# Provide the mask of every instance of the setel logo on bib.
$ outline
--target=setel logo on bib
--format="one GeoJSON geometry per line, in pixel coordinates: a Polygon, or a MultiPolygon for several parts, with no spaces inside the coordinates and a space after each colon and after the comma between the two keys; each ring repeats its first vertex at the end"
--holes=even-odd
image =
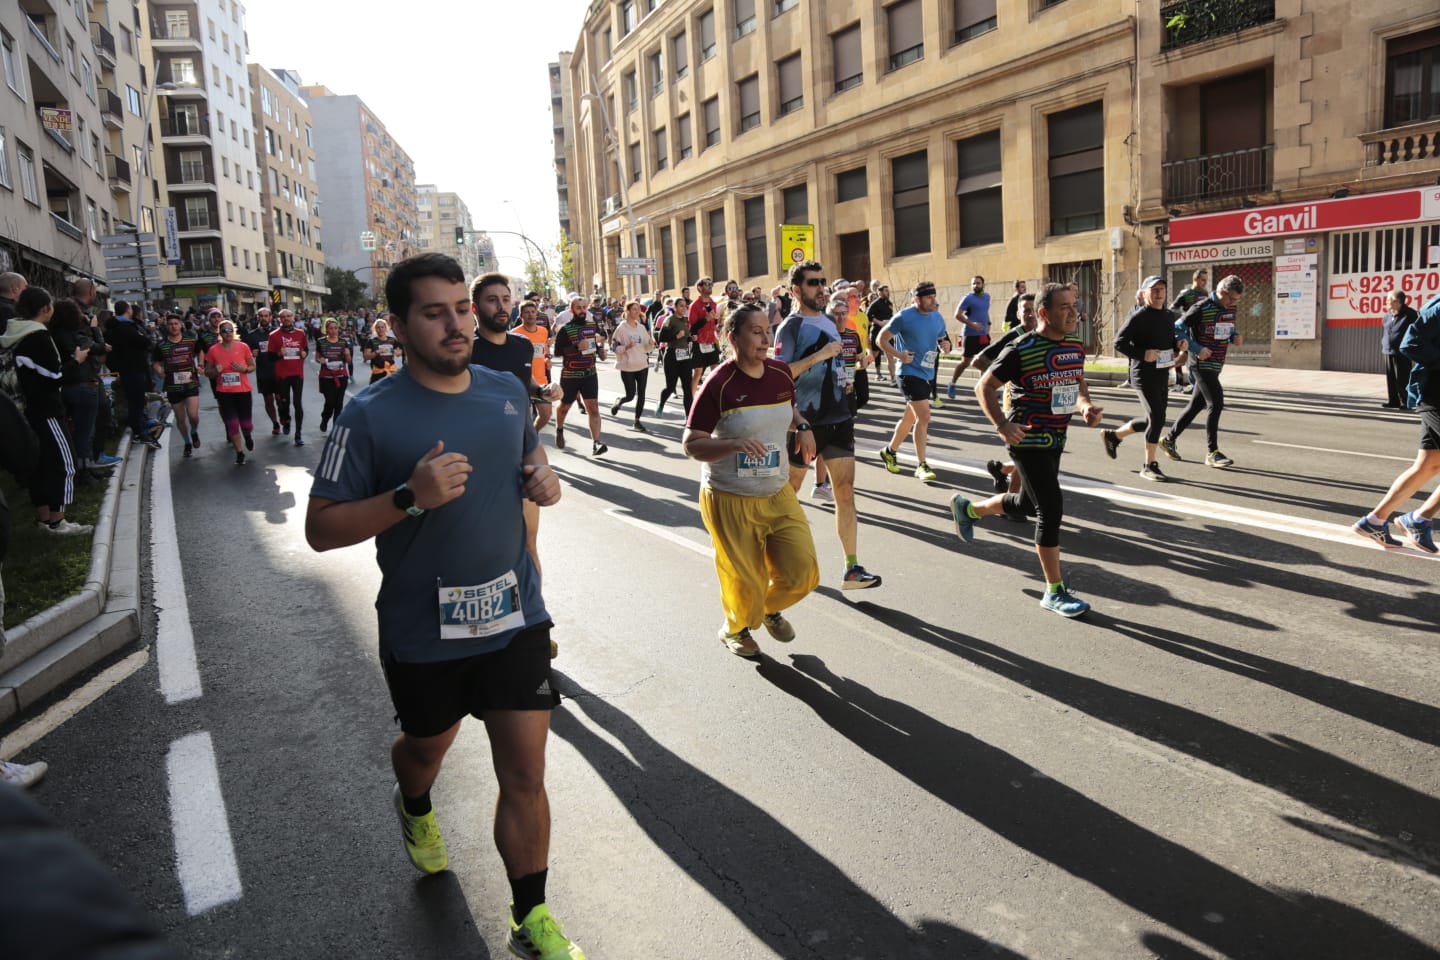
{"type": "Polygon", "coordinates": [[[487,583],[474,586],[437,587],[440,624],[441,639],[461,639],[482,638],[524,627],[525,622],[517,576],[513,570],[487,583]]]}

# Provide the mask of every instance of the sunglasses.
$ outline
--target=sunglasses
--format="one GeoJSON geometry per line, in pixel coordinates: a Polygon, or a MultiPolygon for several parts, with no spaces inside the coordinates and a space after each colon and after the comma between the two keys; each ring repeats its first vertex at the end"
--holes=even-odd
{"type": "Polygon", "coordinates": [[[816,278],[812,277],[803,279],[804,286],[815,287],[824,287],[829,281],[825,278],[816,278]]]}

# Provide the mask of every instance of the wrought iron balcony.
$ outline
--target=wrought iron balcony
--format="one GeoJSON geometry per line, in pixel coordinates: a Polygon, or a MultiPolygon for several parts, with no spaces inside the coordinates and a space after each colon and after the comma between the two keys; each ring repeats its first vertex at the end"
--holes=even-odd
{"type": "Polygon", "coordinates": [[[101,89],[101,106],[102,120],[106,125],[116,129],[124,128],[124,109],[122,100],[114,91],[107,89],[101,89]]]}
{"type": "Polygon", "coordinates": [[[117,65],[115,40],[113,34],[101,23],[91,21],[91,35],[98,58],[112,68],[117,65]]]}
{"type": "Polygon", "coordinates": [[[183,113],[160,117],[162,137],[203,137],[208,139],[211,135],[208,115],[191,115],[183,113]]]}
{"type": "Polygon", "coordinates": [[[129,163],[123,159],[113,154],[107,153],[106,158],[107,178],[113,187],[122,185],[127,189],[132,183],[131,167],[129,163]]]}
{"type": "Polygon", "coordinates": [[[1271,189],[1273,145],[1197,157],[1162,163],[1165,204],[1240,197],[1249,194],[1267,192],[1271,189]]]}
{"type": "Polygon", "coordinates": [[[1275,20],[1275,0],[1175,0],[1161,3],[1160,14],[1163,34],[1161,51],[1168,51],[1211,39],[1228,35],[1275,20]]]}
{"type": "Polygon", "coordinates": [[[1367,167],[1408,163],[1418,161],[1429,161],[1432,165],[1440,156],[1440,119],[1423,122],[1361,135],[1360,139],[1365,146],[1367,167]]]}

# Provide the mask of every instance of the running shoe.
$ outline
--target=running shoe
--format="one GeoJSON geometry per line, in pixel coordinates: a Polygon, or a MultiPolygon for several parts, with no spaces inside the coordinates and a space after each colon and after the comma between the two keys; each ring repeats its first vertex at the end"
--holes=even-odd
{"type": "Polygon", "coordinates": [[[622,401],[617,401],[612,405],[611,410],[611,416],[617,416],[622,406],[622,401]]]}
{"type": "Polygon", "coordinates": [[[199,448],[201,445],[201,441],[197,430],[192,430],[190,434],[192,444],[195,448],[199,448]]]}
{"type": "Polygon", "coordinates": [[[954,400],[956,397],[956,383],[952,381],[947,388],[947,395],[949,399],[954,400]]]}
{"type": "Polygon", "coordinates": [[[1234,464],[1233,460],[1225,456],[1222,452],[1217,449],[1209,453],[1206,458],[1205,462],[1207,466],[1218,468],[1226,468],[1234,464]]]}
{"type": "Polygon", "coordinates": [[[294,446],[298,447],[306,445],[303,437],[297,432],[294,438],[294,446]]]}
{"type": "Polygon", "coordinates": [[[655,412],[655,417],[660,417],[663,413],[665,402],[664,400],[659,400],[656,405],[655,412]]]}
{"type": "Polygon", "coordinates": [[[997,460],[989,460],[986,464],[987,472],[992,476],[994,492],[1000,494],[1007,493],[1010,484],[1008,476],[1004,472],[1004,464],[997,460]]]}
{"type": "Polygon", "coordinates": [[[1144,479],[1156,482],[1168,482],[1169,478],[1161,472],[1158,462],[1153,461],[1143,467],[1139,472],[1139,476],[1144,479]]]}
{"type": "Polygon", "coordinates": [[[1178,450],[1175,439],[1170,437],[1162,437],[1157,444],[1170,460],[1182,463],[1183,459],[1178,450]]]}
{"type": "Polygon", "coordinates": [[[605,443],[596,442],[592,444],[592,456],[598,457],[608,452],[608,447],[605,443]]]}
{"type": "Polygon", "coordinates": [[[842,585],[844,590],[854,590],[867,589],[880,586],[882,582],[882,578],[867,571],[860,564],[855,564],[845,571],[842,585]]]}
{"type": "Polygon", "coordinates": [[[555,441],[557,449],[565,449],[566,444],[565,443],[563,427],[557,426],[555,430],[555,441]]]}
{"type": "Polygon", "coordinates": [[[963,542],[969,543],[973,542],[976,519],[969,515],[970,501],[961,494],[955,494],[950,501],[950,510],[957,534],[963,542]]]}
{"type": "Polygon", "coordinates": [[[276,424],[272,426],[272,436],[278,436],[281,434],[281,430],[280,425],[276,424]]]}
{"type": "Polygon", "coordinates": [[[880,450],[879,455],[886,469],[893,474],[897,474],[901,471],[896,454],[887,447],[880,450]]]}
{"type": "Polygon", "coordinates": [[[933,397],[931,402],[933,408],[938,409],[945,407],[945,402],[937,396],[933,397]]]}
{"type": "Polygon", "coordinates": [[[1102,430],[1101,435],[1102,441],[1106,455],[1112,460],[1116,459],[1118,449],[1123,439],[1119,438],[1114,430],[1102,430]]]}
{"type": "Polygon", "coordinates": [[[759,653],[759,649],[748,628],[743,629],[737,633],[731,635],[723,625],[719,631],[719,636],[722,642],[730,651],[738,656],[749,658],[756,657],[759,653]]]}
{"type": "Polygon", "coordinates": [[[253,436],[251,432],[247,430],[242,432],[243,439],[246,450],[254,450],[254,445],[253,436]]]}
{"type": "Polygon", "coordinates": [[[433,810],[421,816],[412,816],[405,811],[398,781],[393,788],[393,804],[401,825],[403,845],[413,865],[424,874],[433,874],[445,870],[449,865],[444,843],[433,810]]]}
{"type": "Polygon", "coordinates": [[[648,430],[641,422],[637,421],[632,424],[632,429],[641,433],[648,433],[648,430]]]}
{"type": "Polygon", "coordinates": [[[1350,528],[1357,534],[1371,540],[1385,547],[1397,547],[1402,545],[1391,534],[1388,521],[1382,524],[1375,524],[1369,521],[1367,517],[1363,517],[1350,528]]]}
{"type": "Polygon", "coordinates": [[[766,630],[774,640],[786,643],[793,641],[796,635],[794,628],[781,613],[766,614],[762,621],[766,630]]]}
{"type": "Polygon", "coordinates": [[[281,426],[281,431],[287,436],[290,432],[290,421],[282,421],[281,426]]]}
{"type": "Polygon", "coordinates": [[[1432,530],[1433,526],[1431,521],[1420,519],[1412,519],[1413,515],[1407,513],[1400,516],[1397,521],[1404,532],[1405,538],[1416,548],[1431,554],[1437,553],[1437,549],[1434,543],[1432,530]]]}
{"type": "Polygon", "coordinates": [[[48,764],[42,761],[29,764],[23,764],[6,761],[0,761],[0,780],[20,789],[27,789],[43,778],[48,770],[48,764]]]}
{"type": "Polygon", "coordinates": [[[920,461],[915,471],[914,475],[916,478],[926,482],[937,480],[938,476],[932,469],[928,467],[928,463],[924,461],[920,461]]]}
{"type": "Polygon", "coordinates": [[[102,454],[94,459],[94,465],[98,467],[107,467],[114,466],[123,462],[123,458],[106,454],[102,454]]]}
{"type": "Polygon", "coordinates": [[[75,523],[62,519],[58,524],[52,524],[37,520],[37,526],[42,532],[46,532],[56,535],[82,535],[91,533],[94,529],[92,525],[75,523]]]}
{"type": "Polygon", "coordinates": [[[237,451],[235,455],[235,461],[236,465],[244,465],[246,462],[246,454],[242,451],[237,451]]]}
{"type": "Polygon", "coordinates": [[[829,503],[834,503],[833,487],[829,481],[822,483],[818,483],[813,486],[811,493],[811,499],[829,503]]]}
{"type": "Polygon", "coordinates": [[[551,914],[547,905],[542,903],[534,907],[519,924],[510,916],[507,946],[512,954],[530,960],[586,960],[582,949],[562,933],[558,924],[551,914]]]}
{"type": "Polygon", "coordinates": [[[1062,586],[1057,591],[1047,591],[1040,603],[1041,608],[1055,612],[1067,618],[1074,618],[1080,616],[1089,611],[1091,605],[1071,594],[1066,587],[1062,586]]]}
{"type": "Polygon", "coordinates": [[[328,423],[327,419],[322,417],[319,426],[319,430],[322,435],[327,434],[328,423]]]}
{"type": "Polygon", "coordinates": [[[193,447],[192,443],[186,443],[184,447],[183,454],[183,458],[191,458],[193,454],[193,447]]]}

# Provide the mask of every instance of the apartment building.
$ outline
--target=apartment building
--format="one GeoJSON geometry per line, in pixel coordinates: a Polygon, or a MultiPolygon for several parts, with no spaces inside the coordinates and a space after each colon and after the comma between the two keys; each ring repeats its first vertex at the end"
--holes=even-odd
{"type": "Polygon", "coordinates": [[[157,169],[165,200],[159,207],[165,222],[159,226],[169,254],[180,262],[162,267],[162,281],[168,306],[177,308],[218,306],[228,313],[250,313],[270,299],[260,189],[249,100],[244,11],[238,0],[145,0],[157,88],[156,119],[163,170],[157,169]]]}
{"type": "Polygon", "coordinates": [[[573,142],[566,147],[569,203],[579,278],[612,291],[626,289],[614,266],[619,255],[654,256],[659,276],[644,286],[675,289],[707,274],[769,289],[787,269],[792,252],[779,250],[780,223],[814,224],[817,254],[831,277],[884,278],[899,292],[926,278],[940,285],[943,301],[952,305],[977,272],[1002,292],[1012,279],[1062,279],[1080,282],[1087,337],[1101,343],[1131,297],[1116,294],[1138,268],[1140,244],[1122,225],[1137,157],[1133,128],[1134,5],[1113,0],[899,0],[889,4],[803,0],[623,0],[592,4],[571,59],[573,142]]]}
{"type": "Polygon", "coordinates": [[[562,50],[557,61],[548,64],[552,115],[554,164],[555,168],[559,223],[562,234],[567,236],[571,233],[566,155],[568,146],[573,139],[572,101],[573,95],[571,71],[572,53],[562,50]]]}
{"type": "Polygon", "coordinates": [[[468,281],[472,280],[486,269],[496,269],[493,259],[483,269],[480,264],[481,254],[475,241],[483,236],[475,232],[468,208],[458,194],[448,191],[440,191],[435,184],[421,184],[416,187],[419,224],[418,250],[441,253],[455,258],[460,264],[468,281]]]}
{"type": "Polygon", "coordinates": [[[1204,266],[1216,277],[1235,272],[1247,282],[1239,327],[1246,337],[1240,359],[1282,367],[1380,372],[1379,327],[1389,292],[1395,288],[1422,302],[1440,291],[1440,8],[1431,0],[1400,0],[1359,6],[1338,0],[1254,0],[1151,3],[1140,4],[1137,71],[1138,191],[1136,218],[1147,241],[1146,272],[1166,272],[1172,289],[1189,283],[1193,270],[1204,266]]]}
{"type": "MultiPolygon", "coordinates": [[[[124,108],[111,89],[120,56],[110,31],[108,5],[75,0],[25,0],[0,4],[0,66],[3,70],[3,87],[0,91],[0,270],[25,273],[30,282],[61,293],[69,278],[84,276],[103,282],[106,273],[99,239],[114,230],[115,216],[111,195],[112,132],[125,126],[124,108]]],[[[128,14],[125,3],[111,4],[122,14],[128,14]]]]}
{"type": "Polygon", "coordinates": [[[358,96],[337,94],[321,84],[299,88],[311,112],[316,140],[324,146],[317,154],[317,184],[326,201],[326,263],[351,271],[370,288],[372,297],[383,304],[384,285],[391,265],[417,252],[420,237],[419,214],[413,163],[408,153],[392,138],[381,121],[358,96]]]}
{"type": "Polygon", "coordinates": [[[320,233],[320,209],[316,140],[309,108],[299,92],[303,82],[295,71],[284,69],[271,70],[253,62],[248,66],[251,118],[259,180],[266,263],[272,307],[286,306],[294,310],[319,311],[329,288],[324,284],[325,262],[320,233]]]}

